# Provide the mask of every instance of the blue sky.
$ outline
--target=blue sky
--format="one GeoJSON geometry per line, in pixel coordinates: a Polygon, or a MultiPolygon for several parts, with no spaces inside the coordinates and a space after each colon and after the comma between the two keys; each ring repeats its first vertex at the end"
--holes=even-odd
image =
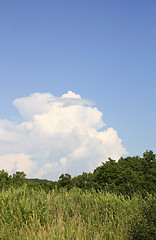
{"type": "Polygon", "coordinates": [[[70,1],[30,0],[24,1],[16,0],[12,1],[6,0],[2,0],[0,5],[0,119],[6,119],[11,120],[17,117],[19,113],[12,103],[16,98],[21,98],[26,97],[35,92],[46,93],[50,93],[55,96],[60,97],[69,91],[79,94],[82,98],[92,100],[96,108],[103,113],[103,120],[107,128],[111,127],[117,131],[118,135],[122,140],[123,145],[130,156],[140,155],[149,148],[156,153],[156,142],[155,138],[156,128],[156,99],[155,95],[156,85],[156,11],[156,2],[153,0],[147,1],[143,0],[133,1],[114,0],[110,1],[95,1],[91,0],[75,1],[70,1]]]}

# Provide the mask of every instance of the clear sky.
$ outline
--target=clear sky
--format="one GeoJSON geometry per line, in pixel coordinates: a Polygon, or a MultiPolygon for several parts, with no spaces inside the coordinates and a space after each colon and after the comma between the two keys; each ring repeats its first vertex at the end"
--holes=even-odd
{"type": "MultiPolygon", "coordinates": [[[[22,102],[30,99],[29,95],[36,92],[40,93],[42,98],[46,98],[44,93],[48,93],[58,98],[55,103],[62,102],[61,96],[69,91],[67,98],[75,99],[79,99],[79,95],[84,99],[90,100],[94,103],[92,109],[97,108],[99,112],[103,114],[102,119],[106,125],[105,129],[111,128],[116,131],[128,155],[134,156],[143,154],[146,150],[153,150],[156,154],[156,48],[156,0],[133,0],[129,1],[121,0],[100,0],[96,1],[90,0],[77,1],[69,0],[64,1],[38,0],[29,0],[25,1],[17,0],[0,0],[0,7],[0,119],[7,119],[12,123],[20,117],[20,121],[26,121],[25,116],[25,112],[21,114],[21,108],[32,106],[27,103],[21,106],[17,99],[22,102]]],[[[6,145],[6,152],[0,152],[1,157],[7,154],[13,154],[6,145]]],[[[9,127],[1,124],[0,136],[6,128],[9,135],[9,127]]],[[[65,157],[62,155],[62,165],[66,162],[65,157]]],[[[1,135],[2,147],[5,139],[1,135]]],[[[32,95],[35,100],[37,95],[32,95]]],[[[76,114],[80,112],[77,108],[76,114]]],[[[17,154],[23,154],[24,151],[17,154]]],[[[100,131],[97,126],[96,130],[100,131]]]]}

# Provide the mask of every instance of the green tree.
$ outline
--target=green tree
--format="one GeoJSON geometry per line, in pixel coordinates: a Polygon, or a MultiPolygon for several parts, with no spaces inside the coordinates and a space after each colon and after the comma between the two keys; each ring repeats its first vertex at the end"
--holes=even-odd
{"type": "Polygon", "coordinates": [[[138,191],[139,191],[144,195],[148,194],[147,193],[147,192],[152,193],[156,192],[156,155],[151,151],[147,151],[143,154],[143,158],[142,158],[138,156],[134,157],[120,158],[118,162],[115,161],[109,158],[109,161],[102,163],[102,166],[97,167],[94,171],[94,179],[97,184],[103,189],[107,190],[108,191],[114,191],[118,193],[127,194],[133,194],[138,191]]]}
{"type": "Polygon", "coordinates": [[[13,181],[14,185],[19,186],[23,185],[25,183],[26,175],[24,172],[25,171],[20,171],[22,172],[18,171],[14,174],[13,175],[13,181]]]}
{"type": "Polygon", "coordinates": [[[148,162],[146,163],[153,164],[156,162],[156,154],[152,153],[154,152],[150,150],[149,152],[147,149],[145,153],[143,153],[143,158],[148,162]]]}
{"type": "Polygon", "coordinates": [[[62,174],[59,178],[58,182],[58,186],[59,188],[63,187],[67,187],[65,188],[70,189],[72,186],[72,182],[71,175],[67,173],[66,174],[62,174]]]}
{"type": "Polygon", "coordinates": [[[12,180],[12,176],[11,175],[9,176],[7,172],[3,171],[5,170],[4,169],[0,170],[0,189],[4,188],[5,186],[5,188],[9,186],[10,184],[11,186],[12,180]]]}
{"type": "Polygon", "coordinates": [[[82,172],[84,173],[81,175],[79,175],[75,177],[72,180],[74,188],[75,187],[82,188],[80,189],[88,190],[93,188],[95,189],[99,189],[99,187],[98,187],[96,182],[94,180],[94,175],[91,173],[82,172]]]}

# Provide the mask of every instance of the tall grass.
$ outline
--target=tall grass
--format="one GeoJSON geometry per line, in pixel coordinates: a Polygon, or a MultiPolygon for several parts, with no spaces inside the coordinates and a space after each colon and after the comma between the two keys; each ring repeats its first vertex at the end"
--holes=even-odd
{"type": "Polygon", "coordinates": [[[44,190],[37,190],[31,189],[25,186],[25,187],[16,189],[12,188],[6,191],[2,191],[0,194],[0,239],[7,240],[41,240],[39,239],[46,240],[90,240],[94,239],[101,240],[122,240],[141,239],[152,240],[156,239],[156,208],[155,195],[148,195],[144,200],[140,195],[136,195],[132,198],[105,193],[93,191],[87,191],[85,192],[79,189],[73,189],[69,191],[63,189],[58,191],[57,189],[52,191],[47,194],[44,190]]]}

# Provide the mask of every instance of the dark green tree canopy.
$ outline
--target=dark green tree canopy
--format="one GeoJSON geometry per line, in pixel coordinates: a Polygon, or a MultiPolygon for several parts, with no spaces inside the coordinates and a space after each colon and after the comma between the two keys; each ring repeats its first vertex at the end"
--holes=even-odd
{"type": "Polygon", "coordinates": [[[83,189],[84,190],[90,190],[93,188],[98,191],[99,190],[125,194],[127,195],[131,195],[138,191],[146,196],[146,193],[156,193],[156,155],[151,150],[149,151],[147,150],[143,155],[143,157],[138,157],[140,156],[121,158],[117,161],[110,158],[100,166],[97,167],[92,173],[88,173],[84,172],[80,175],[76,176],[72,178],[69,173],[62,174],[59,178],[58,182],[51,181],[38,179],[27,179],[26,174],[22,171],[18,171],[12,176],[5,172],[4,169],[0,171],[0,189],[10,187],[8,186],[12,185],[16,187],[26,184],[30,187],[37,188],[42,188],[48,191],[54,188],[67,188],[68,190],[74,187],[83,189]]]}

